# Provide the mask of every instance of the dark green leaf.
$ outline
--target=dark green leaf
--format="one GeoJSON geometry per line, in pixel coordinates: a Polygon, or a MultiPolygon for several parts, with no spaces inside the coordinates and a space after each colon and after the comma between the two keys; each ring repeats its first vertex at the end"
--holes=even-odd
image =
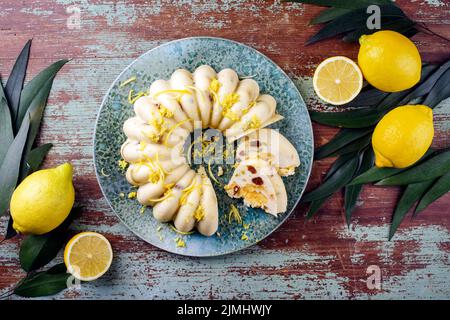
{"type": "Polygon", "coordinates": [[[20,296],[25,297],[39,297],[53,295],[58,293],[63,290],[67,288],[67,282],[70,276],[70,274],[66,272],[53,272],[56,271],[55,269],[51,272],[39,272],[28,276],[14,289],[14,293],[20,296]]]}
{"type": "Polygon", "coordinates": [[[397,229],[407,213],[413,206],[416,202],[432,184],[434,180],[432,179],[426,181],[418,183],[408,185],[402,195],[402,196],[397,204],[393,217],[389,233],[389,240],[391,240],[397,229]]]}
{"type": "Polygon", "coordinates": [[[313,201],[311,203],[308,211],[306,216],[306,220],[307,220],[311,219],[320,208],[326,200],[330,198],[332,194],[329,195],[324,197],[313,201]]]}
{"type": "Polygon", "coordinates": [[[363,90],[360,94],[358,94],[356,98],[350,102],[344,105],[343,107],[369,107],[374,106],[381,102],[389,93],[381,91],[370,86],[368,86],[368,88],[363,90]]]}
{"type": "MultiPolygon", "coordinates": [[[[354,154],[347,154],[339,157],[332,165],[326,175],[324,180],[326,180],[331,176],[344,164],[348,162],[352,158],[357,156],[355,152],[354,154]]],[[[307,220],[311,218],[328,198],[331,197],[331,193],[330,195],[320,199],[311,202],[311,204],[306,217],[307,220]]]]}
{"type": "Polygon", "coordinates": [[[424,100],[423,104],[432,108],[436,107],[439,103],[450,96],[450,69],[448,69],[439,79],[428,94],[424,100]]]}
{"type": "Polygon", "coordinates": [[[354,152],[358,152],[360,151],[369,145],[371,141],[372,135],[371,133],[370,133],[356,140],[352,143],[345,146],[330,154],[329,157],[334,157],[336,156],[354,152]]]}
{"type": "Polygon", "coordinates": [[[404,169],[393,168],[389,168],[387,167],[381,168],[374,166],[365,172],[359,175],[348,184],[348,185],[352,185],[363,184],[378,181],[390,176],[394,175],[404,170],[404,169]]]}
{"type": "Polygon", "coordinates": [[[56,256],[66,239],[67,233],[67,229],[72,222],[79,213],[81,209],[78,207],[74,207],[69,215],[63,223],[53,231],[43,235],[28,235],[22,242],[19,255],[22,268],[28,272],[36,270],[44,266],[52,260],[56,256]]]}
{"type": "Polygon", "coordinates": [[[339,8],[343,8],[352,9],[366,7],[372,4],[383,5],[393,3],[389,0],[333,0],[283,0],[283,2],[294,2],[307,4],[311,4],[321,6],[326,6],[339,8]]]}
{"type": "Polygon", "coordinates": [[[27,159],[32,148],[39,129],[43,114],[52,85],[53,81],[53,78],[51,78],[43,85],[35,97],[32,101],[28,109],[31,117],[30,128],[26,145],[24,151],[24,156],[22,160],[22,163],[20,175],[20,181],[26,177],[28,170],[26,163],[26,159],[27,159]]]}
{"type": "Polygon", "coordinates": [[[328,22],[351,11],[351,9],[339,8],[330,8],[322,11],[314,18],[310,21],[311,26],[312,25],[319,24],[328,22]]]}
{"type": "Polygon", "coordinates": [[[450,169],[450,150],[446,150],[448,151],[441,152],[433,156],[421,163],[407,169],[402,172],[379,181],[376,185],[404,185],[416,183],[421,182],[438,177],[442,175],[447,173],[450,169]]]}
{"type": "Polygon", "coordinates": [[[337,169],[338,169],[344,164],[349,161],[353,158],[357,156],[357,153],[347,153],[349,154],[345,154],[337,158],[336,160],[331,166],[329,170],[326,175],[324,180],[328,179],[329,177],[335,173],[337,169]]]}
{"type": "Polygon", "coordinates": [[[54,265],[46,271],[46,273],[51,274],[58,274],[67,272],[67,268],[65,264],[66,263],[61,263],[54,265]]]}
{"type": "Polygon", "coordinates": [[[327,179],[320,185],[314,190],[308,193],[302,198],[302,202],[307,202],[317,200],[325,197],[335,192],[341,188],[345,185],[351,180],[355,173],[358,167],[359,159],[357,156],[355,156],[345,163],[339,168],[327,179]]]}
{"type": "MultiPolygon", "coordinates": [[[[345,188],[345,197],[344,195],[345,203],[345,211],[346,221],[348,226],[350,225],[351,217],[353,211],[355,207],[360,193],[362,188],[362,184],[357,185],[347,186],[345,188]]],[[[356,175],[366,171],[373,166],[374,160],[374,154],[372,148],[367,148],[362,154],[362,158],[361,158],[359,167],[356,173],[356,175]]]]}
{"type": "Polygon", "coordinates": [[[410,92],[403,100],[399,102],[399,105],[403,105],[406,104],[412,100],[423,96],[429,93],[444,72],[450,68],[450,60],[439,67],[439,69],[437,65],[425,65],[422,67],[421,80],[418,85],[416,85],[413,89],[409,90],[410,92]]]}
{"type": "MultiPolygon", "coordinates": [[[[401,18],[391,21],[381,21],[381,30],[391,30],[403,34],[410,31],[414,28],[415,23],[411,20],[406,17],[405,18],[401,18]]],[[[357,42],[362,35],[367,35],[379,31],[378,29],[368,29],[366,25],[361,25],[358,29],[348,32],[343,38],[343,42],[357,42]]]]}
{"type": "Polygon", "coordinates": [[[69,61],[67,60],[60,60],[51,65],[41,72],[35,77],[25,85],[22,92],[18,111],[17,118],[15,123],[15,127],[19,127],[23,120],[24,116],[31,105],[38,95],[42,98],[42,96],[48,96],[48,93],[41,93],[41,91],[49,90],[47,87],[47,83],[52,81],[56,75],[59,70],[69,61]]]}
{"type": "Polygon", "coordinates": [[[10,146],[3,162],[0,168],[0,216],[5,213],[9,206],[10,199],[15,188],[19,174],[22,155],[23,150],[27,140],[27,136],[30,125],[30,118],[26,116],[16,137],[10,146]]]}
{"type": "Polygon", "coordinates": [[[49,143],[42,145],[30,151],[30,152],[27,157],[26,161],[28,170],[27,171],[27,175],[39,169],[45,157],[48,153],[51,148],[52,148],[53,144],[49,143]]]}
{"type": "Polygon", "coordinates": [[[436,68],[436,66],[432,65],[426,65],[422,68],[421,77],[418,83],[414,87],[404,91],[396,92],[390,94],[375,107],[380,111],[388,111],[393,108],[398,106],[403,105],[411,101],[415,96],[416,89],[419,89],[427,80],[436,68]]]}
{"type": "Polygon", "coordinates": [[[365,128],[361,129],[343,129],[332,138],[329,142],[322,146],[316,149],[314,157],[317,160],[327,157],[331,154],[335,152],[345,146],[352,143],[354,141],[373,131],[373,128],[365,128]]]}
{"type": "MultiPolygon", "coordinates": [[[[369,15],[366,11],[367,7],[365,6],[351,11],[350,12],[340,16],[327,24],[306,42],[310,44],[326,39],[331,38],[340,34],[349,32],[356,29],[365,28],[369,15]]],[[[407,19],[407,17],[400,8],[392,4],[388,4],[386,5],[380,5],[381,19],[382,23],[384,24],[388,22],[400,19],[407,19]]]]}
{"type": "Polygon", "coordinates": [[[16,230],[13,227],[13,220],[11,216],[9,214],[7,227],[6,229],[6,233],[4,239],[5,240],[11,239],[12,238],[16,236],[17,234],[16,230]]]}
{"type": "MultiPolygon", "coordinates": [[[[365,172],[361,174],[352,180],[348,185],[363,184],[378,181],[394,175],[409,168],[393,168],[385,167],[381,168],[374,166],[365,172]]],[[[426,159],[432,154],[435,150],[429,149],[424,155],[417,163],[418,164],[422,162],[426,159]]]]}
{"type": "MultiPolygon", "coordinates": [[[[19,104],[27,68],[31,43],[31,40],[28,40],[18,57],[14,65],[5,87],[5,93],[9,104],[12,122],[14,123],[18,113],[19,104]]],[[[20,124],[17,126],[15,126],[15,131],[19,130],[20,124]]]]}
{"type": "Polygon", "coordinates": [[[376,109],[380,112],[384,112],[388,111],[393,108],[399,106],[399,102],[407,96],[409,91],[405,90],[403,91],[391,93],[384,98],[376,107],[376,109]]]}
{"type": "Polygon", "coordinates": [[[450,190],[450,171],[449,171],[437,180],[434,184],[420,200],[419,204],[416,208],[415,213],[416,214],[425,209],[429,205],[436,200],[445,194],[450,190]]]}
{"type": "Polygon", "coordinates": [[[14,135],[11,118],[10,110],[1,83],[0,84],[0,167],[3,162],[9,147],[14,139],[14,135]]]}
{"type": "Polygon", "coordinates": [[[375,125],[382,117],[385,113],[371,108],[366,108],[364,109],[360,109],[343,112],[325,112],[311,111],[309,112],[312,120],[319,123],[327,125],[348,128],[360,128],[369,127],[375,125]]]}

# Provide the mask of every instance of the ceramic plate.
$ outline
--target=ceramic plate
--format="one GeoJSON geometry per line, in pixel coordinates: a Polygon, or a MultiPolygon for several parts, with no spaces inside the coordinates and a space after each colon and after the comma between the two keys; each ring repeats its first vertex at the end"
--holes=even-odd
{"type": "MultiPolygon", "coordinates": [[[[97,177],[102,191],[110,206],[123,223],[138,236],[149,243],[167,251],[188,256],[213,256],[231,253],[257,243],[269,235],[283,223],[293,211],[305,188],[310,174],[313,154],[313,139],[311,123],[305,104],[295,85],[285,73],[272,61],[254,49],[240,43],[224,39],[208,37],[194,37],[169,42],[147,52],[134,61],[119,75],[110,88],[103,101],[98,115],[94,137],[94,159],[97,177]],[[127,102],[128,90],[146,91],[155,79],[168,79],[177,68],[184,68],[191,71],[203,64],[208,64],[218,71],[225,68],[234,68],[240,77],[251,76],[258,82],[262,93],[271,94],[277,101],[277,112],[284,116],[283,120],[271,126],[277,129],[292,142],[300,155],[301,165],[296,171],[295,175],[283,178],[288,194],[288,211],[277,218],[258,209],[243,207],[242,200],[230,199],[218,185],[214,184],[219,204],[219,230],[213,237],[205,237],[197,233],[186,235],[177,234],[168,224],[158,223],[153,217],[151,207],[144,208],[135,200],[128,199],[126,195],[134,189],[126,181],[123,170],[117,165],[120,158],[120,146],[125,140],[122,128],[123,122],[134,114],[132,105],[127,102]],[[227,221],[231,203],[235,204],[241,213],[244,224],[227,221]],[[137,81],[123,87],[118,85],[133,76],[137,76],[137,81]],[[176,239],[181,239],[186,243],[185,247],[177,246],[176,239]]],[[[229,167],[219,179],[226,183],[233,172],[229,167]]]]}

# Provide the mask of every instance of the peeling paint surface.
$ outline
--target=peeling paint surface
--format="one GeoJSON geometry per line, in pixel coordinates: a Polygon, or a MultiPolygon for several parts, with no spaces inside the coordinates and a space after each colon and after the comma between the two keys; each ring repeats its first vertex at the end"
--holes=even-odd
{"type": "MultiPolygon", "coordinates": [[[[164,252],[141,241],[120,223],[103,199],[95,178],[92,159],[92,137],[96,115],[104,94],[119,72],[138,56],[161,43],[183,37],[201,35],[226,37],[250,45],[267,55],[283,68],[296,83],[309,108],[323,110],[324,106],[314,95],[311,78],[316,65],[328,56],[341,55],[356,58],[358,46],[331,40],[311,46],[302,45],[317,29],[308,26],[308,21],[320,12],[320,8],[308,5],[259,0],[248,1],[240,0],[209,1],[191,0],[112,1],[88,0],[26,0],[19,3],[15,0],[3,0],[0,4],[0,39],[9,46],[0,47],[0,74],[6,79],[16,57],[26,40],[33,38],[28,78],[57,59],[72,58],[71,62],[60,71],[54,84],[39,138],[39,143],[53,142],[54,146],[45,162],[46,168],[70,160],[74,166],[77,202],[85,206],[84,214],[73,224],[71,233],[88,230],[101,232],[111,241],[115,256],[111,270],[101,279],[64,292],[48,299],[158,299],[220,299],[390,299],[397,298],[450,299],[450,194],[444,196],[414,219],[408,215],[393,240],[387,241],[390,218],[399,194],[399,189],[364,186],[350,229],[345,225],[342,195],[333,196],[310,223],[303,222],[307,206],[299,205],[288,221],[271,236],[253,247],[228,256],[206,259],[181,257],[164,252]],[[381,289],[369,289],[367,267],[375,265],[381,269],[381,289]],[[68,29],[67,20],[71,15],[67,10],[71,5],[80,9],[80,29],[68,29]]],[[[445,1],[402,1],[396,1],[411,18],[428,24],[434,31],[450,37],[449,18],[450,4],[445,1]]],[[[0,294],[11,288],[25,274],[19,271],[18,250],[20,237],[0,244],[0,294]]],[[[414,39],[425,61],[438,62],[449,58],[448,43],[419,33],[414,39]]],[[[435,134],[434,146],[438,148],[450,147],[450,99],[434,110],[435,134]]],[[[333,160],[325,159],[315,163],[309,185],[311,189],[319,183],[333,160]]],[[[317,147],[326,142],[336,133],[336,129],[314,124],[314,138],[317,147]]],[[[0,217],[0,233],[4,233],[6,220],[0,217]]],[[[63,261],[60,255],[54,262],[63,261]]]]}

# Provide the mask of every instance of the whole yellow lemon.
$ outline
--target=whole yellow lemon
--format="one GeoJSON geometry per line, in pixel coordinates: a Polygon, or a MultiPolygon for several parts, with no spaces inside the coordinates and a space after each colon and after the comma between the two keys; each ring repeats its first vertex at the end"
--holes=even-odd
{"type": "Polygon", "coordinates": [[[68,216],[74,203],[75,193],[72,181],[72,174],[73,170],[71,164],[67,163],[54,168],[36,171],[24,179],[16,189],[12,196],[10,206],[11,215],[13,219],[13,227],[17,232],[25,234],[44,234],[58,227],[68,216]]]}
{"type": "Polygon", "coordinates": [[[377,167],[389,167],[404,168],[413,164],[422,157],[431,145],[434,133],[432,109],[424,105],[404,105],[396,108],[387,113],[379,122],[374,131],[372,138],[372,144],[375,155],[375,163],[377,167]]]}
{"type": "Polygon", "coordinates": [[[358,62],[364,77],[371,85],[380,90],[387,92],[396,92],[408,89],[412,87],[420,80],[421,72],[421,58],[417,48],[411,40],[399,33],[394,31],[385,30],[376,32],[371,35],[364,35],[359,38],[360,46],[358,57],[358,62]]]}

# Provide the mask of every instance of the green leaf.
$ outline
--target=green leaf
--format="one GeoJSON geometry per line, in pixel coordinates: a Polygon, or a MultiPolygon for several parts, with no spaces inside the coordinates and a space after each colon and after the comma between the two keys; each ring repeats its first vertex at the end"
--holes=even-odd
{"type": "Polygon", "coordinates": [[[370,133],[356,140],[352,143],[345,146],[330,154],[329,157],[334,157],[336,156],[354,152],[359,152],[370,144],[372,136],[372,133],[370,133]]]}
{"type": "Polygon", "coordinates": [[[407,96],[409,91],[405,90],[406,91],[403,91],[391,93],[384,98],[376,107],[376,109],[380,112],[386,112],[395,107],[399,106],[399,102],[407,96]]]}
{"type": "Polygon", "coordinates": [[[22,241],[19,256],[22,269],[28,272],[36,270],[44,266],[52,260],[57,254],[65,242],[67,235],[67,229],[80,212],[80,207],[74,207],[69,215],[61,225],[54,230],[44,235],[29,235],[22,241]]]}
{"type": "MultiPolygon", "coordinates": [[[[345,189],[344,203],[346,220],[348,226],[350,225],[351,217],[352,213],[354,209],[363,185],[359,183],[359,185],[346,186],[345,189]]],[[[359,167],[356,173],[356,175],[366,171],[373,166],[374,160],[374,154],[372,148],[367,148],[361,155],[361,159],[359,167]]]]}
{"type": "Polygon", "coordinates": [[[30,118],[26,117],[23,122],[17,135],[10,146],[3,162],[0,168],[0,216],[5,213],[9,206],[10,199],[14,190],[15,189],[19,173],[22,154],[24,147],[25,146],[30,125],[30,118]]]}
{"type": "MultiPolygon", "coordinates": [[[[305,43],[308,45],[323,40],[331,38],[340,34],[349,32],[356,29],[365,28],[369,15],[366,11],[368,7],[364,6],[353,10],[346,14],[342,15],[328,23],[305,43]]],[[[407,19],[407,17],[400,8],[392,4],[388,4],[386,5],[380,5],[381,18],[382,24],[399,19],[407,19]]]]}
{"type": "Polygon", "coordinates": [[[329,195],[318,199],[311,202],[309,209],[306,216],[306,220],[308,220],[312,218],[320,208],[323,204],[324,202],[330,198],[332,194],[329,195]]]}
{"type": "Polygon", "coordinates": [[[348,107],[369,107],[374,106],[381,102],[389,93],[381,91],[377,89],[370,86],[367,87],[357,95],[355,99],[348,103],[343,106],[343,108],[348,107]]]}
{"type": "Polygon", "coordinates": [[[26,159],[27,159],[32,148],[39,129],[43,114],[52,85],[53,81],[53,78],[51,78],[43,85],[35,97],[32,101],[28,109],[31,117],[30,124],[30,128],[26,145],[24,149],[24,156],[22,160],[22,165],[20,175],[20,181],[26,177],[28,170],[26,163],[26,159]]]}
{"type": "Polygon", "coordinates": [[[441,76],[426,97],[423,104],[432,108],[436,107],[441,101],[450,97],[450,68],[441,76]]]}
{"type": "Polygon", "coordinates": [[[67,272],[67,268],[65,264],[66,263],[60,263],[55,265],[54,265],[47,270],[46,273],[50,274],[54,274],[63,273],[67,272]]]}
{"type": "Polygon", "coordinates": [[[10,111],[5,94],[2,86],[0,82],[0,167],[3,162],[9,147],[14,139],[14,134],[12,126],[11,116],[10,111]]]}
{"type": "Polygon", "coordinates": [[[396,174],[403,171],[405,169],[393,168],[385,167],[381,168],[374,166],[365,172],[359,175],[351,181],[348,185],[351,185],[364,184],[381,180],[385,178],[396,174]]]}
{"type": "Polygon", "coordinates": [[[48,296],[56,294],[67,288],[67,284],[68,280],[71,275],[65,271],[61,273],[62,267],[58,266],[47,271],[40,272],[29,275],[22,280],[18,286],[14,289],[14,293],[22,297],[37,297],[48,296]]]}
{"type": "MultiPolygon", "coordinates": [[[[339,157],[332,165],[326,175],[324,180],[326,180],[336,172],[342,165],[346,163],[351,159],[356,156],[356,152],[355,154],[347,154],[339,157]]],[[[331,197],[331,194],[323,198],[312,201],[306,217],[307,220],[311,218],[318,210],[327,199],[331,197]]]]}
{"type": "Polygon", "coordinates": [[[321,6],[326,6],[340,8],[354,9],[357,8],[366,7],[372,4],[376,4],[381,5],[393,3],[389,0],[338,0],[340,1],[332,0],[283,0],[283,2],[294,2],[307,4],[311,4],[321,6]]]}
{"type": "Polygon", "coordinates": [[[416,183],[421,182],[438,177],[442,175],[447,173],[450,169],[450,150],[446,150],[448,151],[441,152],[431,157],[425,161],[419,164],[409,168],[397,174],[384,179],[378,182],[376,185],[383,185],[387,186],[394,185],[404,185],[416,183]]]}
{"type": "Polygon", "coordinates": [[[327,179],[320,185],[314,190],[308,193],[303,197],[301,201],[304,202],[314,201],[329,195],[335,192],[347,184],[351,180],[355,173],[358,167],[359,160],[358,156],[355,156],[346,162],[339,168],[327,179]]]}
{"type": "Polygon", "coordinates": [[[54,63],[42,71],[30,81],[25,85],[22,92],[18,111],[17,118],[15,122],[15,126],[19,127],[27,111],[30,107],[39,94],[39,96],[48,96],[48,93],[41,93],[41,91],[49,90],[47,84],[50,80],[51,83],[57,73],[69,60],[61,60],[54,63]]]}
{"type": "Polygon", "coordinates": [[[45,157],[48,153],[52,147],[54,145],[51,143],[47,143],[31,150],[27,157],[26,163],[28,169],[26,175],[28,175],[33,172],[39,169],[45,157]]]}
{"type": "Polygon", "coordinates": [[[445,194],[450,190],[450,172],[448,172],[438,179],[434,184],[420,200],[418,206],[417,205],[414,215],[425,209],[429,205],[436,200],[445,194]]]}
{"type": "Polygon", "coordinates": [[[7,240],[12,238],[16,236],[17,235],[17,231],[13,228],[13,220],[11,216],[12,215],[8,215],[8,222],[6,230],[6,233],[3,240],[7,240]]]}
{"type": "Polygon", "coordinates": [[[315,152],[314,159],[319,160],[327,157],[331,154],[335,152],[345,146],[350,144],[354,141],[373,131],[373,128],[369,128],[357,129],[343,129],[332,138],[329,142],[322,146],[316,149],[315,152]]]}
{"type": "Polygon", "coordinates": [[[408,185],[402,195],[402,196],[397,204],[393,217],[389,233],[389,240],[391,240],[399,226],[409,210],[413,207],[414,203],[418,200],[431,185],[435,181],[432,179],[426,181],[418,183],[410,184],[408,185]]]}
{"type": "Polygon", "coordinates": [[[360,128],[369,127],[375,125],[382,117],[384,113],[372,108],[363,108],[365,109],[360,109],[343,112],[325,112],[311,111],[309,112],[312,120],[319,123],[332,126],[348,128],[360,128]]]}
{"type": "MultiPolygon", "coordinates": [[[[12,122],[14,123],[18,113],[19,104],[27,68],[31,43],[32,40],[28,40],[18,57],[14,65],[5,87],[5,93],[9,104],[12,122]]],[[[20,124],[19,122],[19,126],[15,126],[15,131],[19,130],[20,124]]]]}
{"type": "Polygon", "coordinates": [[[328,22],[351,11],[351,9],[339,8],[330,8],[322,11],[314,18],[310,21],[310,24],[313,25],[324,23],[328,22]]]}
{"type": "Polygon", "coordinates": [[[413,100],[428,94],[435,84],[439,78],[450,66],[450,60],[439,67],[436,65],[428,64],[422,66],[421,78],[418,84],[412,88],[408,90],[408,95],[397,104],[404,105],[413,100]]]}
{"type": "Polygon", "coordinates": [[[343,165],[352,159],[352,158],[357,157],[357,153],[350,153],[339,156],[336,160],[331,166],[324,179],[325,180],[329,178],[331,176],[343,165]]]}
{"type": "Polygon", "coordinates": [[[414,96],[414,92],[421,87],[422,84],[424,84],[430,75],[434,71],[436,67],[432,65],[428,65],[422,68],[421,78],[417,84],[413,88],[406,90],[389,94],[387,97],[376,106],[377,110],[386,112],[395,107],[406,104],[412,100],[414,96]]]}
{"type": "MultiPolygon", "coordinates": [[[[395,168],[385,167],[381,168],[374,166],[365,172],[361,174],[352,180],[348,185],[363,184],[378,181],[394,175],[406,170],[412,167],[404,168],[395,168]]],[[[424,155],[417,163],[418,164],[422,162],[426,159],[432,154],[435,150],[429,149],[424,155]]]]}
{"type": "MultiPolygon", "coordinates": [[[[414,28],[415,23],[411,20],[406,17],[405,18],[401,18],[391,21],[384,22],[382,18],[381,25],[381,30],[391,30],[403,34],[412,30],[416,28],[414,28]]],[[[368,35],[373,33],[379,31],[378,29],[368,29],[366,24],[361,26],[361,27],[355,30],[346,33],[342,40],[345,42],[357,42],[362,35],[368,35]]]]}

